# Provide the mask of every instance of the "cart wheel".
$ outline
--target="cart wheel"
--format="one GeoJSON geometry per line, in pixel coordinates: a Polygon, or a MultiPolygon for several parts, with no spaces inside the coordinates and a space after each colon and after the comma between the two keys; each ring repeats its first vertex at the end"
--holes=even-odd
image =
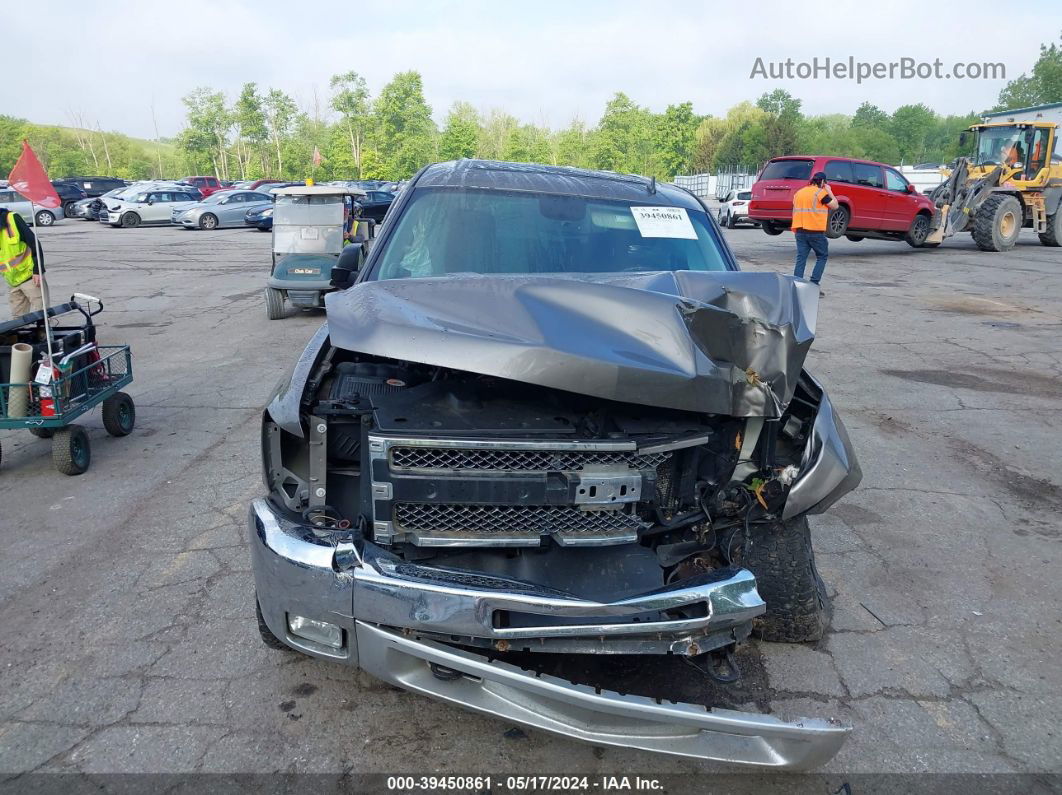
{"type": "Polygon", "coordinates": [[[52,452],[53,464],[60,473],[73,476],[84,473],[89,467],[91,459],[90,443],[85,431],[80,425],[72,424],[55,432],[53,439],[53,448],[52,452]]]}
{"type": "Polygon", "coordinates": [[[38,427],[31,427],[29,430],[31,434],[38,438],[44,439],[48,439],[52,438],[54,434],[54,430],[50,428],[38,427]]]}
{"type": "Polygon", "coordinates": [[[123,437],[132,432],[135,424],[135,406],[131,397],[123,392],[119,392],[104,401],[102,405],[102,414],[104,426],[109,434],[116,437],[123,437]]]}
{"type": "Polygon", "coordinates": [[[279,319],[284,317],[284,293],[280,290],[268,287],[265,288],[266,305],[268,318],[271,320],[279,319]]]}

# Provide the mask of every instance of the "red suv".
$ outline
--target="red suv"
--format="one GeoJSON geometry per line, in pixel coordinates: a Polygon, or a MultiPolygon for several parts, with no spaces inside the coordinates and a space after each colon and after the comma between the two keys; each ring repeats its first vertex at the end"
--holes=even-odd
{"type": "Polygon", "coordinates": [[[182,178],[181,182],[192,185],[198,189],[204,198],[221,189],[222,187],[220,180],[212,176],[190,176],[182,178]]]}
{"type": "Polygon", "coordinates": [[[792,218],[792,195],[810,182],[811,175],[821,170],[825,173],[840,206],[830,213],[826,233],[831,239],[844,236],[853,241],[869,238],[903,240],[914,247],[939,245],[925,243],[935,207],[931,200],[917,191],[895,168],[876,162],[824,156],[787,156],[773,159],[766,164],[752,188],[749,218],[758,221],[766,233],[775,236],[790,227],[792,218]]]}

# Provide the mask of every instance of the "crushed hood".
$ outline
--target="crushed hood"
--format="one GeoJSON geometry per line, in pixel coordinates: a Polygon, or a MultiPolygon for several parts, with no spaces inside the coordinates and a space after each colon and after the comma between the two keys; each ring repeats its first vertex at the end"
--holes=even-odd
{"type": "Polygon", "coordinates": [[[457,274],[447,277],[369,281],[326,297],[331,344],[355,352],[478,373],[622,402],[743,417],[779,417],[789,403],[814,336],[818,289],[806,283],[773,273],[679,271],[655,273],[555,276],[457,274]]]}

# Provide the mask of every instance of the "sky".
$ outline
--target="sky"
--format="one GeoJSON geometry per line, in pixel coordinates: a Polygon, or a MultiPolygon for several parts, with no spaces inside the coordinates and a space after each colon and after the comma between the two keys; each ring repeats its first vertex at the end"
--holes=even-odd
{"type": "Polygon", "coordinates": [[[4,9],[6,62],[23,75],[0,81],[0,113],[49,124],[96,126],[141,137],[172,136],[183,127],[182,97],[200,85],[224,91],[231,100],[245,81],[288,91],[304,109],[327,108],[329,76],[353,69],[365,77],[374,96],[395,73],[413,69],[423,74],[426,97],[440,123],[453,101],[466,100],[482,110],[505,109],[525,121],[559,127],[576,117],[594,125],[609,98],[619,90],[658,113],[671,104],[691,101],[697,114],[723,115],[731,105],[780,87],[802,100],[805,114],[850,113],[867,100],[890,112],[902,104],[922,102],[947,115],[991,108],[1005,82],[1032,68],[1042,43],[1057,42],[1062,25],[1062,4],[1055,2],[932,2],[846,3],[841,0],[715,3],[663,0],[420,1],[191,0],[89,3],[52,0],[46,3],[17,2],[4,9]],[[946,72],[957,62],[1000,62],[1007,79],[874,79],[868,80],[751,78],[755,62],[809,61],[813,58],[873,62],[942,60],[946,72]]]}

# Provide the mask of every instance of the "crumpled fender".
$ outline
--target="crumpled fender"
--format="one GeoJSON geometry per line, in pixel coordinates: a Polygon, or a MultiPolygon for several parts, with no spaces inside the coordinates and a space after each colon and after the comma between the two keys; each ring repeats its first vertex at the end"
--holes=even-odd
{"type": "Polygon", "coordinates": [[[328,338],[328,324],[323,324],[311,339],[288,375],[279,381],[268,401],[266,411],[269,416],[282,430],[301,438],[305,436],[300,417],[300,403],[307,383],[320,356],[328,338]]]}
{"type": "Polygon", "coordinates": [[[863,477],[845,427],[822,386],[805,372],[805,382],[819,393],[820,403],[808,441],[804,450],[800,467],[801,472],[790,489],[783,512],[783,519],[790,519],[802,513],[822,514],[843,496],[857,487],[863,477]]]}

